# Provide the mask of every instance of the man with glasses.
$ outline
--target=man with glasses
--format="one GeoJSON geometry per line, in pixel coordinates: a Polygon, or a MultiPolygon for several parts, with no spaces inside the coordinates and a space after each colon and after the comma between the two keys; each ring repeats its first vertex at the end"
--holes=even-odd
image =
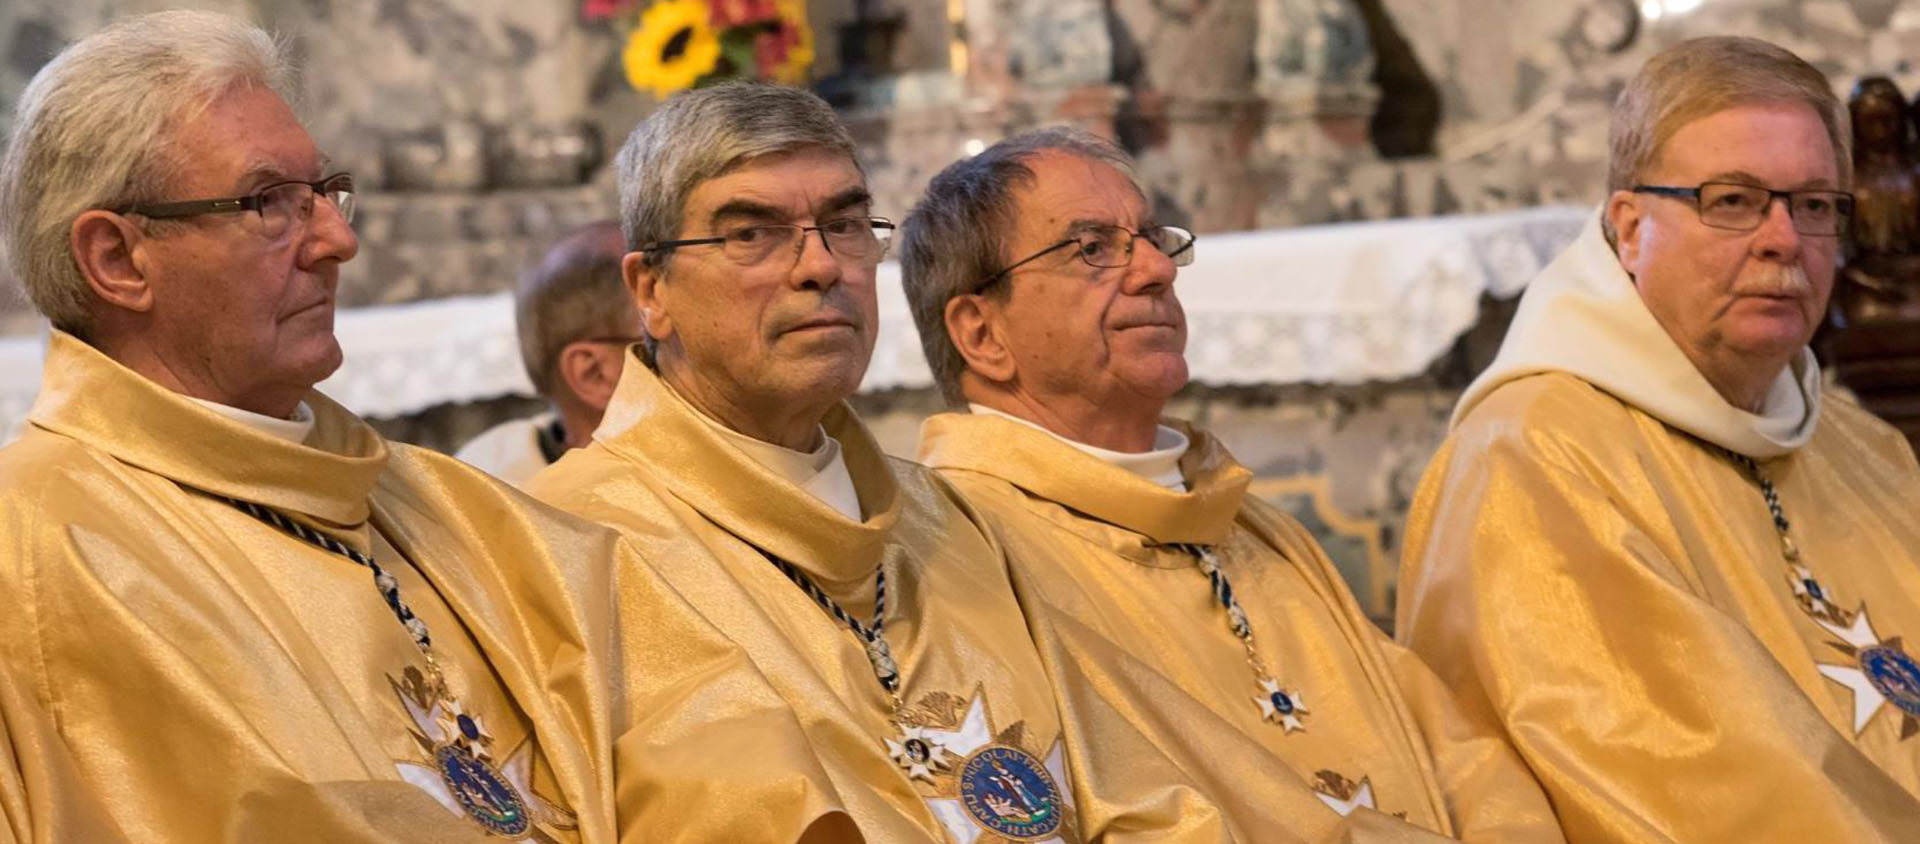
{"type": "Polygon", "coordinates": [[[604,842],[695,825],[716,840],[798,840],[805,830],[846,831],[797,721],[750,664],[611,532],[564,516],[449,458],[384,440],[363,421],[313,389],[342,359],[331,329],[339,266],[356,255],[351,179],[332,172],[282,96],[293,71],[276,40],[251,24],[218,13],[177,11],[124,19],[62,51],[26,87],[0,166],[0,230],[12,268],[54,330],[29,428],[0,459],[0,841],[604,842]],[[708,798],[714,779],[761,810],[750,817],[708,798]],[[689,759],[717,771],[710,779],[687,776],[689,759]],[[749,740],[758,756],[714,753],[749,740]]]}
{"type": "Polygon", "coordinates": [[[599,424],[621,374],[627,346],[639,341],[638,312],[619,304],[627,301],[620,270],[626,244],[617,222],[601,220],[565,234],[525,276],[515,290],[515,317],[523,364],[537,392],[551,401],[551,410],[532,417],[508,420],[488,429],[461,447],[455,457],[519,487],[570,449],[585,446],[599,424]]]}
{"type": "Polygon", "coordinates": [[[1903,436],[1842,396],[1826,391],[1807,344],[1824,314],[1852,201],[1846,115],[1823,74],[1783,49],[1754,39],[1718,37],[1684,41],[1653,57],[1621,94],[1611,119],[1610,198],[1583,235],[1531,284],[1495,363],[1468,388],[1413,503],[1400,582],[1399,635],[1477,710],[1499,720],[1541,780],[1574,841],[1920,841],[1920,665],[1909,642],[1920,635],[1920,467],[1903,436]]]}
{"type": "Polygon", "coordinates": [[[1187,379],[1185,318],[1175,291],[1176,269],[1195,260],[1194,234],[1155,221],[1124,152],[1077,129],[1046,129],[1009,138],[939,173],[904,225],[901,262],[907,293],[932,370],[949,403],[969,412],[935,415],[924,424],[920,455],[980,510],[1007,552],[1015,587],[1061,700],[1075,772],[1104,800],[1086,813],[1090,838],[1193,841],[1392,840],[1558,841],[1557,825],[1531,776],[1494,732],[1461,719],[1431,673],[1367,622],[1331,562],[1299,524],[1247,492],[1250,475],[1208,432],[1160,414],[1187,379]]]}
{"type": "Polygon", "coordinates": [[[878,321],[875,276],[894,226],[872,214],[870,194],[847,131],[827,104],[804,90],[729,83],[682,93],[664,103],[633,131],[617,158],[623,225],[631,249],[623,270],[644,331],[591,445],[570,453],[531,482],[535,495],[647,541],[670,581],[747,652],[799,713],[855,821],[872,841],[1080,841],[1054,699],[1009,584],[1002,554],[948,487],[921,466],[886,456],[846,404],[867,369],[878,321]]]}

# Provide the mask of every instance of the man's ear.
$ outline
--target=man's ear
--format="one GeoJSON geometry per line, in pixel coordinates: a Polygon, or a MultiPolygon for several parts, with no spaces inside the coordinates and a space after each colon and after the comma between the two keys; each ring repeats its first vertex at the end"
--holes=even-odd
{"type": "Polygon", "coordinates": [[[641,330],[657,342],[666,341],[673,333],[671,318],[659,297],[659,286],[665,282],[664,264],[648,264],[645,253],[636,251],[626,254],[622,260],[622,272],[623,280],[639,313],[641,330]]]}
{"type": "Polygon", "coordinates": [[[94,294],[110,305],[130,311],[144,313],[152,309],[154,294],[143,265],[141,249],[146,239],[144,232],[128,218],[109,211],[96,209],[82,212],[70,226],[70,248],[77,266],[94,294]]]}
{"type": "Polygon", "coordinates": [[[1647,210],[1644,195],[1625,190],[1617,190],[1610,195],[1604,213],[1614,235],[1615,252],[1621,264],[1630,275],[1636,275],[1635,270],[1640,258],[1640,229],[1646,218],[1647,210]]]}
{"type": "Polygon", "coordinates": [[[581,341],[568,344],[559,353],[556,370],[568,390],[582,402],[602,412],[610,402],[623,366],[624,348],[613,344],[581,341]]]}
{"type": "Polygon", "coordinates": [[[999,309],[983,295],[960,295],[948,301],[943,316],[948,336],[971,372],[987,381],[1003,383],[1013,380],[1017,373],[1017,365],[1012,350],[1006,341],[999,316],[999,309]]]}

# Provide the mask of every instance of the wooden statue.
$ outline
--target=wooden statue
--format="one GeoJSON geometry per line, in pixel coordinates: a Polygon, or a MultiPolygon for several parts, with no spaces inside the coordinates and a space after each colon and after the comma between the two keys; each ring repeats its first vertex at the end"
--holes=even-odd
{"type": "MultiPolygon", "coordinates": [[[[1855,210],[1847,236],[1845,266],[1835,290],[1828,324],[1815,342],[1825,362],[1866,407],[1900,429],[1920,449],[1920,348],[1920,169],[1920,156],[1914,153],[1917,126],[1899,89],[1885,77],[1868,77],[1858,82],[1849,101],[1853,138],[1855,210]]],[[[1920,102],[1916,102],[1911,113],[1920,116],[1920,102]]]]}

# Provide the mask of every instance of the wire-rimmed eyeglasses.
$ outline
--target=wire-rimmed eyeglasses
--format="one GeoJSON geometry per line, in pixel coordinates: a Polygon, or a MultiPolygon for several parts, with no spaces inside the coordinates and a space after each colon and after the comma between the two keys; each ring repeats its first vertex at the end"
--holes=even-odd
{"type": "Polygon", "coordinates": [[[123,210],[121,214],[136,214],[153,219],[179,219],[209,214],[257,212],[267,238],[277,238],[299,223],[311,220],[316,196],[324,196],[336,206],[345,222],[352,223],[355,207],[353,177],[347,173],[339,173],[314,181],[289,180],[266,185],[248,196],[134,205],[123,210]]]}
{"type": "Polygon", "coordinates": [[[743,266],[755,266],[786,249],[797,255],[804,249],[804,237],[809,232],[819,232],[829,253],[840,257],[877,263],[884,255],[895,227],[894,223],[883,217],[850,217],[827,221],[815,226],[792,224],[772,224],[745,226],[728,230],[718,236],[651,242],[640,247],[641,252],[651,252],[680,247],[719,244],[726,259],[743,266]]]}
{"type": "Polygon", "coordinates": [[[1118,226],[1092,226],[1013,263],[982,280],[973,290],[976,294],[989,288],[1019,267],[1071,245],[1076,246],[1075,254],[1089,266],[1097,268],[1114,268],[1127,266],[1132,258],[1135,238],[1143,239],[1170,259],[1175,266],[1187,266],[1193,262],[1196,235],[1191,231],[1179,226],[1149,226],[1137,232],[1118,226]]]}

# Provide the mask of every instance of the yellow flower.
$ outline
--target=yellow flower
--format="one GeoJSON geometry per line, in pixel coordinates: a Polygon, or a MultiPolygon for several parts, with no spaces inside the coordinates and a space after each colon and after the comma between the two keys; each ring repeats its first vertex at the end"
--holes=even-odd
{"type": "Polygon", "coordinates": [[[784,84],[801,85],[808,81],[810,68],[815,56],[812,31],[808,24],[804,0],[777,0],[778,31],[762,37],[775,39],[784,49],[782,58],[772,67],[762,66],[762,71],[767,77],[784,84]]]}
{"type": "Polygon", "coordinates": [[[646,9],[638,26],[630,36],[623,52],[623,65],[629,82],[637,89],[651,89],[657,97],[663,98],[677,91],[692,87],[701,77],[714,70],[721,54],[720,42],[709,23],[710,12],[704,0],[659,0],[646,9]]]}

